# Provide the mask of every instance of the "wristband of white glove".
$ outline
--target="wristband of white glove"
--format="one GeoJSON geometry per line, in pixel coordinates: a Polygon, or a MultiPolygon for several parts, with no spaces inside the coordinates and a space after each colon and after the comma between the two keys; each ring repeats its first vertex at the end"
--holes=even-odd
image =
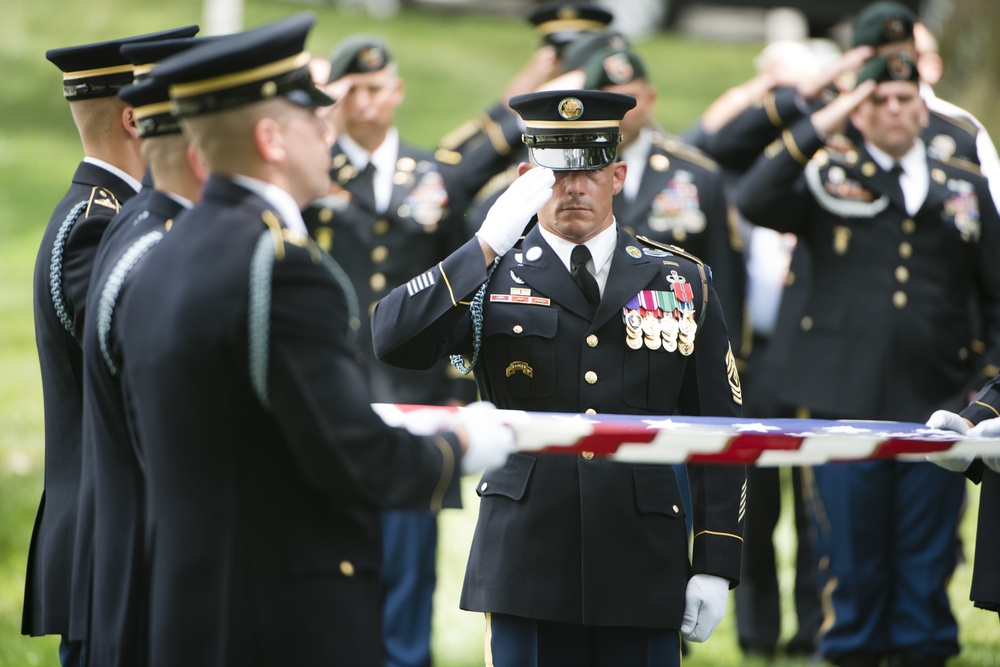
{"type": "Polygon", "coordinates": [[[555,176],[552,170],[535,166],[515,180],[490,208],[476,236],[486,243],[498,256],[502,256],[516,244],[528,222],[551,197],[555,176]]]}
{"type": "MultiPolygon", "coordinates": [[[[952,431],[963,435],[971,434],[968,424],[964,418],[953,412],[942,410],[938,410],[931,415],[926,424],[930,428],[952,431]]],[[[968,469],[975,457],[971,455],[937,454],[926,455],[927,460],[947,470],[962,473],[968,469]]]]}
{"type": "Polygon", "coordinates": [[[462,458],[461,469],[463,475],[492,470],[501,467],[506,461],[509,454],[514,450],[515,440],[514,431],[501,420],[494,405],[488,402],[475,402],[459,410],[454,423],[463,427],[468,435],[468,444],[462,458]]]}
{"type": "Polygon", "coordinates": [[[700,643],[706,641],[724,617],[728,598],[729,584],[728,580],[714,575],[704,574],[695,574],[688,582],[685,595],[685,607],[680,633],[690,641],[700,643]]]}

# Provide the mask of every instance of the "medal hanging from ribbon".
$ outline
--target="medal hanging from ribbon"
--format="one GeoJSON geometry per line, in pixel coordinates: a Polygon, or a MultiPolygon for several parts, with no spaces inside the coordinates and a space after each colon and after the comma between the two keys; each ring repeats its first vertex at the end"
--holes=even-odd
{"type": "Polygon", "coordinates": [[[668,352],[680,351],[683,355],[690,355],[694,349],[694,339],[697,327],[694,318],[694,303],[693,290],[683,277],[673,270],[668,278],[671,283],[671,291],[643,290],[627,302],[622,310],[626,333],[626,345],[636,351],[644,346],[651,350],[663,349],[668,352]]]}

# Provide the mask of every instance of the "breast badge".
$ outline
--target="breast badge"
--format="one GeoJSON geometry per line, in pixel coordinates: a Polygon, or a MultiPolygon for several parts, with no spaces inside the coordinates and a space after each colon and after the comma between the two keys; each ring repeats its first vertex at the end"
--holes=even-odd
{"type": "Polygon", "coordinates": [[[971,183],[958,179],[952,179],[947,182],[947,188],[953,193],[945,203],[943,210],[943,216],[952,221],[960,233],[964,242],[977,242],[980,236],[981,228],[978,197],[974,188],[971,183]]]}
{"type": "Polygon", "coordinates": [[[648,225],[652,230],[662,233],[670,233],[676,241],[684,241],[689,234],[701,233],[706,228],[706,218],[700,207],[699,194],[691,173],[685,170],[678,170],[664,188],[654,197],[647,220],[648,225]]]}

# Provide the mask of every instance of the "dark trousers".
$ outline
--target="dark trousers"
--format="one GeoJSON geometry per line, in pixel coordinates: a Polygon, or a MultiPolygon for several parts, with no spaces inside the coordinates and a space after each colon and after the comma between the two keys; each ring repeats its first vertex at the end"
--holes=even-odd
{"type": "Polygon", "coordinates": [[[644,628],[592,627],[536,620],[500,614],[487,614],[487,667],[669,667],[679,667],[681,660],[679,632],[644,628]]]}
{"type": "Polygon", "coordinates": [[[831,606],[834,616],[820,643],[823,656],[835,662],[858,653],[881,655],[906,654],[943,657],[958,654],[957,630],[946,588],[955,566],[958,552],[957,533],[965,492],[965,478],[927,462],[916,463],[888,460],[830,464],[813,468],[819,499],[816,515],[817,553],[828,566],[819,572],[824,582],[824,598],[831,606]]]}
{"type": "MultiPolygon", "coordinates": [[[[777,650],[781,627],[781,605],[774,533],[780,516],[783,493],[781,471],[777,468],[752,468],[747,468],[747,509],[744,528],[744,543],[740,585],[733,591],[739,643],[744,652],[771,654],[777,650]]],[[[787,646],[787,652],[811,654],[817,649],[818,635],[823,616],[817,583],[809,516],[804,505],[802,483],[802,469],[790,468],[796,542],[794,595],[797,629],[787,646]]]]}
{"type": "Polygon", "coordinates": [[[382,631],[385,654],[385,667],[431,667],[431,634],[433,597],[436,581],[437,515],[422,511],[387,511],[380,514],[383,543],[383,559],[382,580],[383,586],[382,631]]]}

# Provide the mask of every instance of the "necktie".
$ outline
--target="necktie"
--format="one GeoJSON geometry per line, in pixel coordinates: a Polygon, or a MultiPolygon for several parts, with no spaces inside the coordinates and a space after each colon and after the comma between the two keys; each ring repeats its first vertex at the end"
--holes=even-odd
{"type": "Polygon", "coordinates": [[[354,196],[364,208],[373,212],[376,211],[373,179],[375,168],[372,162],[369,162],[364,169],[360,171],[351,184],[351,190],[354,196]]]}
{"type": "Polygon", "coordinates": [[[571,254],[571,274],[583,292],[594,313],[600,301],[600,291],[596,280],[586,267],[587,262],[591,259],[591,253],[585,245],[581,244],[575,246],[571,254]]]}

